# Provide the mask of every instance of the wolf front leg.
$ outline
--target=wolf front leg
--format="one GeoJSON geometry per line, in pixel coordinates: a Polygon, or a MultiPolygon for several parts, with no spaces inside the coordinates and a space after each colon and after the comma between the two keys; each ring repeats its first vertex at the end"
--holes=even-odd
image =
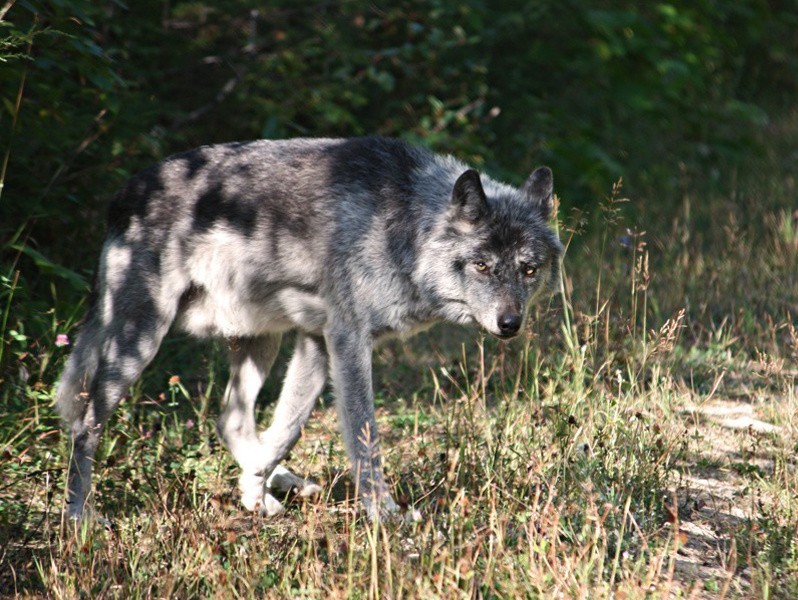
{"type": "Polygon", "coordinates": [[[388,490],[383,473],[374,411],[371,367],[373,344],[371,333],[361,331],[347,323],[333,325],[325,336],[330,360],[330,371],[335,393],[339,422],[360,494],[370,519],[377,520],[384,518],[398,510],[388,490]]]}

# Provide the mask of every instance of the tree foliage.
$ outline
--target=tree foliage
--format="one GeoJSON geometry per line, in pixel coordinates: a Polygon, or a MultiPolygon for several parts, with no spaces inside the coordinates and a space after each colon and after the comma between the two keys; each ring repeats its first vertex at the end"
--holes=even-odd
{"type": "Polygon", "coordinates": [[[572,203],[590,203],[620,175],[633,184],[666,190],[686,173],[721,173],[724,166],[747,163],[770,119],[798,93],[798,5],[777,0],[634,2],[627,0],[462,0],[402,0],[384,7],[360,0],[262,3],[249,0],[195,1],[19,0],[3,4],[0,30],[0,155],[3,159],[0,231],[7,296],[15,270],[21,271],[16,301],[40,300],[45,311],[51,281],[74,297],[84,294],[103,229],[104,206],[111,192],[131,173],[171,153],[202,144],[264,137],[382,135],[400,136],[461,157],[518,184],[536,164],[549,163],[558,175],[558,191],[572,203]]]}
{"type": "Polygon", "coordinates": [[[360,0],[262,3],[245,0],[215,2],[32,1],[13,4],[2,22],[2,134],[11,160],[3,209],[17,222],[32,217],[81,214],[126,174],[173,151],[204,143],[261,137],[380,134],[404,136],[458,154],[519,180],[538,161],[554,162],[569,192],[605,189],[608,179],[634,171],[656,177],[665,158],[698,165],[707,159],[742,159],[757,128],[767,124],[769,110],[787,101],[798,88],[797,7],[775,1],[638,3],[627,1],[483,1],[404,0],[384,9],[360,0]],[[23,85],[19,115],[14,105],[23,85]]]}

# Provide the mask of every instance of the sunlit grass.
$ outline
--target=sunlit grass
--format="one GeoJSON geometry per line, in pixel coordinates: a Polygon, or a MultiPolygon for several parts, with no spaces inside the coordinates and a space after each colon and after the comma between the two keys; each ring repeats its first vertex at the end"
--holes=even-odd
{"type": "MultiPolygon", "coordinates": [[[[536,311],[527,337],[505,346],[476,332],[441,328],[404,344],[394,343],[376,351],[377,410],[387,470],[398,502],[422,513],[417,523],[394,522],[378,528],[367,522],[355,501],[328,393],[287,464],[324,485],[324,494],[311,501],[289,499],[286,514],[270,520],[245,513],[236,502],[236,465],[218,443],[213,426],[224,376],[219,350],[174,337],[113,418],[98,457],[96,473],[97,508],[113,524],[86,523],[77,530],[61,521],[65,457],[51,403],[54,380],[68,348],[58,336],[75,334],[70,318],[52,314],[49,338],[12,344],[20,374],[3,384],[0,441],[3,474],[0,489],[0,592],[71,598],[76,596],[191,597],[549,597],[792,596],[798,591],[798,507],[795,468],[798,361],[796,266],[798,249],[783,209],[743,227],[732,218],[715,226],[713,245],[694,243],[688,218],[672,224],[683,236],[627,228],[617,210],[621,188],[614,189],[603,209],[601,234],[585,234],[568,214],[562,218],[561,237],[569,244],[562,295],[536,311]],[[725,419],[747,418],[753,425],[736,429],[723,424],[725,419]]],[[[263,396],[273,398],[276,385],[268,384],[263,396]]]]}

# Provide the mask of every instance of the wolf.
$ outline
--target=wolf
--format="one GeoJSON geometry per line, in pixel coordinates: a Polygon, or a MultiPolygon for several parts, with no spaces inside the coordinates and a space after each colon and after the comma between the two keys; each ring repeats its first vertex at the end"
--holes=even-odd
{"type": "Polygon", "coordinates": [[[92,464],[105,424],[126,393],[155,355],[172,324],[195,336],[226,339],[231,370],[217,423],[218,435],[240,465],[239,487],[244,508],[274,514],[283,509],[273,490],[291,487],[309,495],[320,488],[294,475],[280,464],[298,439],[329,376],[332,383],[340,425],[357,488],[370,518],[378,520],[397,511],[383,472],[374,412],[371,363],[374,344],[389,335],[407,336],[440,321],[477,324],[504,341],[522,332],[532,303],[558,289],[562,245],[549,223],[553,202],[553,176],[549,167],[536,168],[520,189],[493,180],[452,157],[439,155],[396,139],[371,138],[266,140],[205,146],[169,158],[131,178],[111,201],[107,229],[89,309],[57,388],[56,405],[69,436],[67,510],[70,517],[80,519],[91,498],[92,464]],[[259,433],[254,413],[257,396],[274,362],[283,334],[295,330],[294,348],[270,426],[259,433]]]}

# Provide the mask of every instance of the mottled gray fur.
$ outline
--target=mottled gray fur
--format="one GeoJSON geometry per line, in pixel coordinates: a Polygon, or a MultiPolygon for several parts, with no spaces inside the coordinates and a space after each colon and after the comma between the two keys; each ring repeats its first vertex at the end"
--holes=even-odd
{"type": "Polygon", "coordinates": [[[372,518],[396,510],[383,476],[374,416],[371,362],[374,342],[385,335],[408,335],[437,321],[478,324],[497,337],[510,338],[521,332],[530,303],[558,286],[561,244],[547,224],[552,204],[552,177],[549,168],[537,168],[520,190],[494,181],[450,157],[439,156],[396,140],[365,138],[265,141],[209,146],[171,157],[131,179],[113,200],[93,300],[58,389],[57,405],[70,433],[69,514],[78,519],[88,501],[93,458],[103,427],[114,409],[154,356],[173,322],[194,335],[227,338],[232,369],[217,430],[241,467],[240,484],[244,506],[272,513],[281,509],[269,492],[272,486],[297,487],[309,493],[318,490],[278,465],[298,439],[328,376],[332,380],[341,427],[360,493],[372,518]],[[278,351],[282,333],[296,329],[296,345],[270,428],[258,433],[253,405],[278,351]]]}

